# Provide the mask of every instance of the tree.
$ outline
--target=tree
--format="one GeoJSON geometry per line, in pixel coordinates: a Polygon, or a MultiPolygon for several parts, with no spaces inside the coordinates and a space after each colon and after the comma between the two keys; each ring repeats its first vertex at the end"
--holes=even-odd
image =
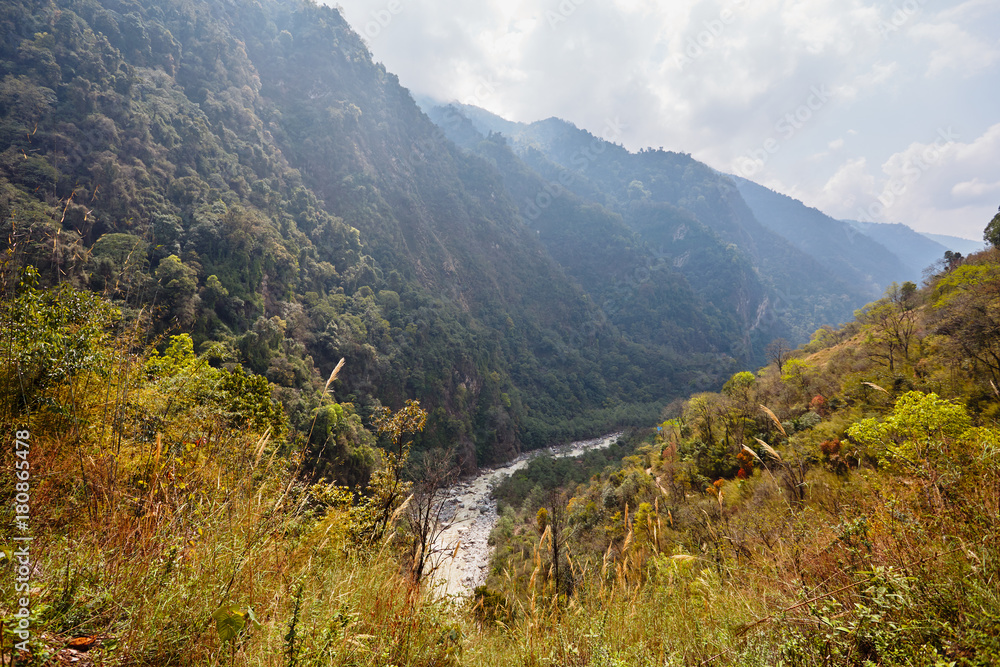
{"type": "Polygon", "coordinates": [[[161,317],[164,321],[177,326],[182,329],[189,327],[193,324],[198,303],[197,290],[197,271],[185,265],[182,260],[175,255],[170,255],[162,260],[156,269],[155,274],[161,287],[161,317]]]}
{"type": "Polygon", "coordinates": [[[769,343],[765,350],[768,360],[776,365],[780,376],[783,372],[783,368],[785,363],[789,358],[793,350],[788,341],[784,338],[776,338],[769,343]]]}
{"type": "Polygon", "coordinates": [[[945,272],[949,272],[961,265],[964,259],[962,253],[949,250],[946,250],[942,262],[945,272]]]}
{"type": "Polygon", "coordinates": [[[426,424],[427,412],[420,407],[418,401],[406,400],[405,406],[395,413],[385,407],[376,410],[372,420],[378,434],[388,440],[386,448],[376,450],[379,462],[369,481],[366,496],[352,511],[352,530],[357,544],[374,545],[381,541],[393,520],[393,516],[402,503],[404,494],[410,490],[412,484],[404,479],[404,467],[408,459],[412,440],[406,436],[421,432],[426,424]]]}
{"type": "Polygon", "coordinates": [[[943,335],[946,347],[957,361],[964,363],[969,361],[986,370],[995,384],[1000,384],[1000,271],[995,264],[966,264],[940,279],[934,288],[933,299],[936,324],[935,333],[943,335]]]}
{"type": "Polygon", "coordinates": [[[413,469],[413,495],[407,509],[406,519],[411,535],[409,551],[409,568],[412,581],[419,585],[424,578],[433,573],[440,561],[434,557],[444,551],[445,547],[435,547],[438,538],[446,526],[441,517],[447,498],[440,492],[454,482],[456,469],[453,464],[454,454],[441,450],[435,450],[423,454],[413,469]]]}
{"type": "Polygon", "coordinates": [[[88,373],[105,373],[112,364],[111,331],[121,322],[121,312],[108,301],[93,293],[77,290],[64,283],[53,289],[42,289],[38,287],[39,274],[32,266],[25,270],[15,297],[0,301],[0,327],[8,344],[5,357],[0,363],[3,399],[10,402],[5,408],[17,415],[23,408],[33,408],[58,385],[69,385],[76,376],[88,373]]]}
{"type": "Polygon", "coordinates": [[[907,282],[901,286],[894,282],[887,289],[884,298],[867,306],[856,314],[859,320],[866,325],[868,335],[866,339],[870,355],[887,361],[890,373],[894,372],[897,355],[902,352],[903,361],[908,361],[911,344],[916,331],[916,318],[914,308],[915,283],[907,282]]]}
{"type": "Polygon", "coordinates": [[[986,241],[995,248],[1000,248],[1000,212],[998,212],[984,230],[984,240],[986,241]]]}
{"type": "Polygon", "coordinates": [[[541,542],[548,540],[551,552],[551,564],[553,581],[557,597],[561,594],[571,595],[573,588],[573,580],[565,575],[566,567],[561,564],[565,557],[564,549],[569,537],[566,530],[566,518],[565,507],[567,503],[566,494],[554,488],[548,492],[548,503],[551,508],[551,512],[546,511],[544,507],[540,509],[537,516],[539,529],[542,533],[541,542]]]}
{"type": "Polygon", "coordinates": [[[920,480],[930,504],[939,508],[946,502],[947,494],[941,492],[975,468],[977,458],[972,452],[974,448],[982,448],[985,435],[982,429],[972,429],[972,420],[965,406],[959,402],[940,398],[937,394],[911,391],[899,398],[891,415],[880,422],[872,418],[863,419],[850,427],[847,432],[850,438],[867,449],[884,466],[898,474],[903,474],[920,480]]]}

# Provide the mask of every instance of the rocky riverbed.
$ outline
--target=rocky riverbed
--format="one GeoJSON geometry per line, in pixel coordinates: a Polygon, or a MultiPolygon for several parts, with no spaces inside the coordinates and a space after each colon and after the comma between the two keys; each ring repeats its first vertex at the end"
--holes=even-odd
{"type": "Polygon", "coordinates": [[[445,527],[432,547],[437,559],[437,567],[434,573],[435,586],[440,594],[465,596],[485,582],[491,553],[487,540],[498,519],[496,503],[491,497],[492,490],[505,477],[524,467],[535,456],[550,456],[557,458],[579,456],[589,451],[608,447],[620,437],[620,432],[594,439],[576,442],[527,453],[500,467],[484,470],[475,478],[461,482],[443,492],[446,499],[442,518],[445,522],[445,527]]]}

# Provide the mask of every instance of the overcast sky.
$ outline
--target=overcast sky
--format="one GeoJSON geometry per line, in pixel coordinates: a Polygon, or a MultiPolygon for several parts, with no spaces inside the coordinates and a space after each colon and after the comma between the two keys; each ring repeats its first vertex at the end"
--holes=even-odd
{"type": "Polygon", "coordinates": [[[919,231],[952,234],[978,240],[1000,205],[1000,1],[893,0],[534,0],[340,0],[344,16],[367,41],[374,56],[416,94],[479,105],[508,119],[527,122],[557,116],[600,135],[611,122],[625,128],[618,140],[631,150],[650,147],[686,152],[722,171],[740,174],[840,218],[906,223],[919,231]]]}

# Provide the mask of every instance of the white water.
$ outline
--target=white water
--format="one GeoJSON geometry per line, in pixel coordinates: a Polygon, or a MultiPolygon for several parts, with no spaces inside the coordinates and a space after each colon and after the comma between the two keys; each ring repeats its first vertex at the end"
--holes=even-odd
{"type": "Polygon", "coordinates": [[[529,461],[537,456],[548,455],[557,458],[579,456],[588,451],[607,448],[623,434],[615,433],[596,439],[576,442],[523,454],[502,467],[484,470],[475,478],[457,484],[444,492],[448,499],[446,509],[454,507],[455,513],[433,544],[431,553],[435,554],[433,565],[437,565],[433,574],[434,586],[440,595],[469,595],[475,587],[484,584],[492,551],[486,542],[498,519],[496,502],[490,498],[492,490],[505,477],[526,466],[529,461]]]}

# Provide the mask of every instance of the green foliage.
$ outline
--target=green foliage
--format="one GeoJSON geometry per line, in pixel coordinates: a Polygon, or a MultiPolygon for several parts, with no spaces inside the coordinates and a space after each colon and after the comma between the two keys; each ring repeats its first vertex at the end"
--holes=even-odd
{"type": "Polygon", "coordinates": [[[222,405],[232,416],[232,425],[238,427],[246,427],[256,432],[263,432],[269,429],[276,437],[282,435],[288,425],[282,406],[272,398],[270,385],[263,376],[246,373],[240,366],[234,370],[221,373],[218,387],[222,395],[222,405]]]}
{"type": "Polygon", "coordinates": [[[1000,213],[998,213],[985,228],[983,237],[985,241],[995,248],[1000,248],[1000,213]]]}
{"type": "Polygon", "coordinates": [[[477,622],[484,626],[508,626],[514,622],[516,618],[515,608],[512,602],[506,598],[503,594],[480,585],[474,591],[471,599],[472,613],[477,622]]]}
{"type": "Polygon", "coordinates": [[[216,630],[221,641],[228,642],[233,640],[248,627],[258,629],[262,626],[257,619],[251,607],[243,609],[232,603],[228,603],[221,606],[212,613],[212,618],[216,623],[216,630]]]}
{"type": "Polygon", "coordinates": [[[934,321],[936,333],[942,336],[942,347],[955,364],[965,365],[971,362],[976,368],[985,371],[995,385],[1000,385],[1000,297],[1000,270],[994,261],[975,261],[964,264],[938,278],[934,285],[932,300],[936,313],[934,321]]]}
{"type": "Polygon", "coordinates": [[[351,510],[351,534],[359,545],[368,548],[378,545],[392,528],[398,510],[413,485],[404,479],[404,469],[409,457],[412,440],[407,437],[419,434],[426,424],[427,412],[420,407],[417,401],[408,398],[404,407],[394,413],[389,408],[380,408],[373,416],[373,422],[377,433],[388,440],[388,448],[375,450],[377,459],[364,496],[351,510]]]}
{"type": "Polygon", "coordinates": [[[807,382],[807,375],[811,368],[808,362],[802,359],[794,358],[789,360],[785,363],[781,378],[782,382],[789,383],[801,386],[807,382]]]}
{"type": "Polygon", "coordinates": [[[902,465],[903,469],[919,470],[929,463],[935,465],[948,455],[948,442],[956,443],[964,439],[972,423],[965,407],[952,401],[941,399],[937,394],[912,391],[899,398],[891,414],[880,422],[871,418],[859,421],[848,429],[847,434],[862,446],[867,447],[882,461],[888,464],[902,465]]]}
{"type": "Polygon", "coordinates": [[[723,393],[733,398],[744,398],[749,395],[756,381],[754,374],[747,371],[743,371],[733,376],[726,383],[723,387],[723,393]]]}
{"type": "MultiPolygon", "coordinates": [[[[634,441],[624,439],[605,449],[589,452],[578,458],[554,458],[542,455],[535,458],[520,470],[502,480],[492,494],[498,499],[501,506],[520,507],[525,500],[539,495],[543,492],[584,482],[603,471],[609,466],[620,462],[623,456],[627,455],[635,445],[634,441]],[[538,493],[532,493],[537,487],[538,493]]],[[[536,506],[530,510],[535,511],[536,506]]]]}
{"type": "Polygon", "coordinates": [[[109,366],[113,353],[109,347],[115,327],[120,323],[121,311],[96,295],[74,289],[65,283],[54,289],[39,289],[37,272],[29,266],[13,298],[0,304],[0,315],[9,352],[4,357],[4,386],[5,400],[15,411],[38,408],[38,402],[53,396],[55,387],[70,385],[78,376],[88,373],[103,374],[109,366]]]}

